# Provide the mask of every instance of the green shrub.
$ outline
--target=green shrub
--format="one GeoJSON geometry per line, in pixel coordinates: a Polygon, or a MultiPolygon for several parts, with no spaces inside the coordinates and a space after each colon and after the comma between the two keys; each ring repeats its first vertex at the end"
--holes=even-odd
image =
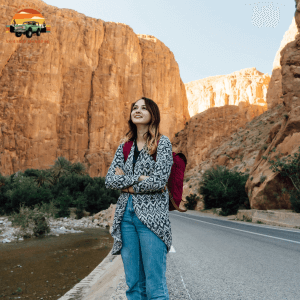
{"type": "MultiPolygon", "coordinates": [[[[279,155],[275,156],[275,160],[267,160],[271,164],[270,169],[274,172],[278,172],[284,177],[288,177],[291,181],[294,187],[294,189],[285,190],[290,194],[290,200],[292,208],[295,212],[300,213],[300,147],[299,145],[298,153],[294,153],[293,157],[289,155],[279,160],[279,155]]],[[[282,152],[280,155],[284,155],[282,152]]]]}
{"type": "Polygon", "coordinates": [[[79,208],[79,212],[81,210],[78,206],[78,198],[82,196],[86,199],[85,202],[86,203],[85,210],[93,214],[106,209],[112,204],[116,204],[117,200],[120,195],[120,191],[116,190],[106,189],[105,184],[105,178],[100,177],[96,177],[92,178],[88,175],[68,174],[69,175],[62,176],[56,186],[54,186],[52,192],[54,197],[59,197],[62,195],[62,191],[67,191],[72,198],[70,206],[79,208]]]}
{"type": "Polygon", "coordinates": [[[61,195],[58,197],[54,199],[54,203],[58,210],[55,216],[55,218],[64,217],[68,217],[70,216],[70,212],[69,207],[70,207],[72,202],[73,202],[73,198],[68,194],[68,191],[63,191],[61,195]]]}
{"type": "Polygon", "coordinates": [[[47,222],[46,221],[45,217],[41,215],[36,215],[38,216],[34,216],[33,219],[35,225],[33,229],[33,233],[36,237],[44,235],[45,233],[49,233],[50,232],[50,228],[47,222]]]}
{"type": "Polygon", "coordinates": [[[293,190],[289,192],[290,196],[290,201],[292,206],[295,211],[295,212],[300,213],[300,192],[297,190],[293,190]]]}
{"type": "Polygon", "coordinates": [[[69,207],[76,207],[78,211],[78,218],[84,209],[92,214],[107,209],[112,204],[116,204],[117,200],[120,195],[120,190],[105,189],[105,177],[91,177],[85,173],[85,167],[80,163],[76,163],[72,164],[62,157],[58,157],[53,168],[47,170],[27,169],[23,173],[19,171],[9,176],[2,176],[0,173],[0,215],[9,215],[15,212],[18,213],[21,202],[27,207],[32,209],[35,205],[48,204],[53,200],[53,209],[55,209],[54,217],[65,217],[69,216],[69,207]]]}
{"type": "Polygon", "coordinates": [[[72,202],[75,204],[76,210],[76,218],[78,219],[82,218],[84,214],[83,213],[84,210],[87,206],[87,200],[85,196],[86,195],[80,195],[77,199],[72,202]]]}
{"type": "Polygon", "coordinates": [[[47,218],[51,218],[49,217],[55,218],[56,213],[57,215],[58,210],[55,206],[53,199],[51,199],[53,200],[49,202],[51,203],[43,203],[40,205],[35,206],[38,207],[39,211],[47,218]]]}
{"type": "Polygon", "coordinates": [[[196,205],[197,205],[197,200],[201,199],[195,194],[191,194],[188,196],[186,196],[187,203],[184,204],[185,208],[190,210],[194,210],[196,205]]]}
{"type": "Polygon", "coordinates": [[[49,216],[49,212],[45,212],[44,209],[40,209],[37,204],[33,209],[24,206],[23,202],[18,209],[19,212],[13,212],[8,218],[9,221],[11,221],[13,226],[19,226],[18,230],[14,234],[19,238],[20,236],[24,238],[28,238],[34,236],[38,237],[50,232],[50,227],[47,218],[49,216]]]}
{"type": "Polygon", "coordinates": [[[267,177],[268,176],[265,176],[261,175],[260,180],[261,183],[263,183],[267,177]]]}
{"type": "Polygon", "coordinates": [[[14,177],[13,182],[11,183],[9,188],[4,193],[2,200],[6,201],[5,202],[3,207],[6,214],[9,214],[14,211],[19,212],[20,203],[24,203],[25,206],[31,208],[38,204],[41,204],[42,202],[49,203],[52,198],[52,192],[48,189],[42,188],[38,188],[37,184],[33,178],[19,175],[14,177]]]}
{"type": "Polygon", "coordinates": [[[249,200],[245,191],[245,185],[248,178],[250,174],[245,174],[227,169],[222,166],[217,166],[216,168],[212,168],[205,171],[203,175],[200,183],[200,187],[199,191],[203,198],[205,206],[205,209],[218,208],[222,208],[222,215],[236,214],[240,206],[244,208],[250,208],[249,200]]]}
{"type": "Polygon", "coordinates": [[[85,198],[86,196],[88,206],[85,209],[93,214],[106,209],[111,205],[109,204],[116,204],[118,199],[120,195],[120,190],[116,190],[108,189],[105,186],[105,178],[101,177],[94,177],[92,182],[88,184],[85,188],[84,192],[85,198]]]}

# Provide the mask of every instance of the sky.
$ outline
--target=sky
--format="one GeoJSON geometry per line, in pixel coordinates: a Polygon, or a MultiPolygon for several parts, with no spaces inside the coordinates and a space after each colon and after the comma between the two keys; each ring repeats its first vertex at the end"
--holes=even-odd
{"type": "Polygon", "coordinates": [[[295,0],[280,0],[273,2],[262,2],[243,0],[217,0],[213,1],[203,0],[154,0],[148,1],[140,0],[47,0],[44,3],[61,8],[72,9],[87,16],[105,21],[110,21],[124,23],[130,26],[135,33],[152,35],[159,39],[172,51],[179,66],[180,75],[184,83],[217,75],[226,75],[247,68],[255,67],[260,72],[267,73],[271,76],[274,59],[284,35],[291,24],[295,11],[295,0]]]}

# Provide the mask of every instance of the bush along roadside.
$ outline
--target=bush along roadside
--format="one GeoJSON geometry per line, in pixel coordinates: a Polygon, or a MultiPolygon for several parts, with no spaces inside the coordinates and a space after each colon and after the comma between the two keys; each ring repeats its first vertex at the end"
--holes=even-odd
{"type": "Polygon", "coordinates": [[[220,215],[226,216],[228,215],[237,214],[239,209],[250,209],[250,205],[248,197],[245,191],[245,185],[248,178],[249,174],[234,171],[230,170],[223,166],[216,166],[205,171],[200,182],[199,192],[203,197],[205,207],[204,209],[218,208],[222,208],[220,215]]]}
{"type": "Polygon", "coordinates": [[[289,178],[293,184],[294,188],[290,189],[284,188],[282,189],[282,193],[288,193],[290,196],[290,200],[292,208],[296,213],[300,213],[300,147],[299,145],[298,153],[294,153],[294,155],[289,155],[280,159],[279,155],[284,156],[283,152],[276,156],[275,155],[275,160],[267,160],[271,164],[270,169],[274,172],[279,172],[281,176],[289,178]]]}
{"type": "Polygon", "coordinates": [[[19,226],[18,233],[21,237],[41,236],[49,232],[49,220],[50,216],[55,219],[65,217],[70,217],[70,208],[75,208],[76,212],[76,218],[81,219],[84,215],[84,211],[91,214],[95,214],[109,208],[111,204],[116,204],[120,194],[120,190],[111,190],[105,188],[105,178],[99,177],[90,177],[87,173],[83,164],[79,163],[72,164],[63,157],[59,157],[51,168],[46,170],[28,169],[23,172],[19,171],[9,176],[2,176],[0,173],[0,216],[9,216],[13,226],[19,226]]]}
{"type": "Polygon", "coordinates": [[[188,196],[186,196],[187,203],[184,204],[185,208],[189,210],[194,210],[197,204],[197,200],[201,199],[195,194],[191,194],[188,196]]]}
{"type": "Polygon", "coordinates": [[[33,209],[35,205],[48,204],[53,201],[55,206],[58,210],[55,217],[69,217],[70,213],[68,208],[73,207],[77,209],[77,218],[81,218],[84,210],[93,214],[106,209],[112,204],[116,204],[120,194],[120,190],[111,190],[105,188],[105,178],[99,177],[92,178],[86,173],[84,165],[80,163],[72,164],[63,157],[59,157],[55,162],[51,169],[44,170],[28,169],[23,172],[19,171],[9,176],[2,176],[0,173],[0,215],[8,215],[19,212],[21,202],[26,207],[33,209]]]}

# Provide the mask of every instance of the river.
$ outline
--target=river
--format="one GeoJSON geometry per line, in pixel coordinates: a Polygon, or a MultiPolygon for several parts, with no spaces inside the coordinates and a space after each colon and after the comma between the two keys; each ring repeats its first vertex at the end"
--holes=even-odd
{"type": "Polygon", "coordinates": [[[42,238],[30,238],[20,242],[15,242],[4,244],[0,244],[0,299],[58,299],[68,291],[76,284],[83,279],[96,268],[108,254],[112,248],[113,244],[113,239],[108,229],[102,228],[78,228],[77,226],[76,230],[82,230],[82,233],[62,234],[58,236],[46,236],[42,238]]]}

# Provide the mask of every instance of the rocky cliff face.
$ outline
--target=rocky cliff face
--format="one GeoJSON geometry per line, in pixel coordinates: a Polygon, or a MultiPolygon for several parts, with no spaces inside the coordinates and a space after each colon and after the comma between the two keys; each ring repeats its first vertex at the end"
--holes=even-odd
{"type": "Polygon", "coordinates": [[[293,109],[291,111],[287,116],[285,113],[285,109],[283,105],[280,104],[276,107],[279,107],[281,121],[276,123],[270,130],[268,138],[266,141],[266,147],[260,149],[250,173],[250,177],[246,183],[246,190],[250,202],[251,208],[262,209],[290,209],[291,205],[289,199],[289,195],[282,192],[282,188],[294,188],[290,179],[282,177],[279,172],[273,172],[270,168],[269,160],[273,160],[276,161],[276,155],[280,159],[289,155],[293,156],[293,154],[299,151],[300,143],[300,106],[293,109]]]}
{"type": "MultiPolygon", "coordinates": [[[[274,148],[272,144],[282,125],[285,124],[285,109],[283,105],[277,105],[277,106],[254,118],[251,122],[247,122],[236,106],[228,106],[211,108],[204,112],[193,116],[186,127],[172,141],[175,146],[177,151],[182,151],[187,157],[188,162],[185,174],[185,179],[183,191],[183,199],[190,194],[196,194],[201,197],[199,194],[199,184],[205,170],[218,165],[225,166],[229,169],[249,174],[249,179],[248,181],[251,185],[247,191],[251,208],[256,209],[290,209],[290,202],[284,197],[279,197],[265,191],[261,182],[261,176],[271,175],[272,172],[266,164],[264,167],[257,167],[260,161],[266,162],[262,157],[266,155],[265,150],[274,148]],[[264,197],[256,198],[256,188],[261,186],[260,196],[264,197]],[[203,125],[207,120],[211,120],[204,130],[203,125]],[[220,130],[220,137],[215,134],[218,131],[213,128],[220,130]],[[270,195],[268,201],[266,201],[266,195],[270,195]],[[230,125],[229,118],[233,119],[230,125]],[[203,129],[198,131],[198,127],[203,129]],[[202,130],[204,134],[199,134],[202,130]],[[252,193],[248,193],[249,189],[252,193]]],[[[204,203],[199,201],[197,207],[198,210],[204,208],[204,203]]],[[[297,142],[291,149],[295,149],[297,142]]]]}
{"type": "MultiPolygon", "coordinates": [[[[43,34],[39,37],[34,34],[30,40],[23,35],[19,39],[12,33],[0,32],[0,51],[1,55],[0,66],[0,174],[7,175],[29,168],[45,169],[52,165],[57,157],[63,156],[72,162],[81,162],[87,164],[89,176],[105,176],[122,135],[128,131],[127,124],[130,113],[130,104],[143,96],[151,98],[158,104],[161,114],[161,132],[171,138],[178,131],[182,129],[189,117],[187,101],[184,85],[180,77],[178,65],[173,54],[163,43],[152,36],[135,34],[128,25],[91,18],[70,9],[62,9],[34,0],[27,4],[37,6],[51,28],[51,33],[43,34]],[[48,39],[50,44],[37,44],[33,42],[48,39]],[[19,40],[23,43],[7,43],[6,40],[19,40]]],[[[7,17],[2,19],[2,27],[5,28],[5,22],[12,19],[18,7],[27,3],[18,0],[11,2],[0,0],[0,12],[7,17]]]]}
{"type": "Polygon", "coordinates": [[[251,203],[251,207],[260,209],[271,208],[290,208],[289,195],[282,193],[282,187],[295,188],[289,178],[283,178],[278,172],[274,173],[269,169],[270,165],[268,160],[276,160],[275,157],[277,156],[282,159],[299,151],[300,141],[300,36],[299,32],[300,28],[300,1],[298,0],[295,15],[295,20],[297,27],[297,33],[294,38],[287,42],[280,52],[281,56],[280,60],[282,84],[282,113],[283,117],[281,123],[274,126],[270,131],[269,141],[270,143],[267,148],[261,150],[251,171],[250,178],[246,184],[246,190],[251,203]],[[261,181],[261,176],[265,176],[265,181],[261,181]]]}
{"type": "MultiPolygon", "coordinates": [[[[177,147],[176,151],[183,151],[187,156],[188,162],[183,193],[183,199],[191,193],[199,194],[198,190],[202,175],[206,169],[219,165],[223,165],[230,169],[250,173],[245,189],[248,195],[252,209],[291,209],[291,204],[288,195],[281,192],[283,187],[289,188],[293,187],[292,182],[286,178],[282,178],[280,174],[271,170],[269,160],[274,160],[276,155],[281,159],[299,151],[300,141],[300,36],[300,0],[298,1],[295,17],[289,30],[285,35],[275,59],[271,78],[267,93],[268,110],[254,117],[251,122],[246,119],[238,108],[229,106],[210,108],[206,111],[193,116],[186,127],[174,139],[173,144],[177,147]],[[230,126],[229,120],[235,120],[234,126],[230,126]],[[295,30],[294,24],[298,24],[295,30]],[[198,132],[198,126],[202,129],[198,132]],[[278,64],[280,56],[280,65],[278,64]]],[[[199,201],[196,209],[203,209],[203,202],[199,201]]]]}
{"type": "MultiPolygon", "coordinates": [[[[173,151],[178,152],[182,152],[186,156],[188,163],[186,169],[186,173],[185,177],[188,176],[188,171],[193,169],[204,161],[212,159],[211,154],[214,149],[218,149],[232,134],[245,127],[247,121],[243,109],[238,106],[230,105],[225,105],[227,106],[210,108],[207,110],[192,117],[184,129],[176,134],[172,141],[173,151]]],[[[235,151],[232,148],[227,154],[235,151]]],[[[234,157],[240,153],[234,153],[234,157]]]]}
{"type": "Polygon", "coordinates": [[[297,8],[295,14],[295,19],[297,26],[298,30],[298,34],[296,35],[294,40],[286,44],[286,46],[282,49],[280,63],[282,67],[282,85],[283,103],[285,106],[287,112],[291,112],[294,108],[297,108],[300,104],[300,62],[299,64],[300,56],[300,1],[297,0],[297,8]]]}
{"type": "Polygon", "coordinates": [[[293,18],[292,22],[289,28],[286,32],[281,43],[274,60],[273,65],[271,80],[269,84],[269,87],[266,100],[268,105],[268,108],[272,108],[281,103],[283,103],[282,84],[282,72],[280,60],[282,56],[282,51],[289,43],[294,41],[299,31],[294,18],[293,18]]]}
{"type": "Polygon", "coordinates": [[[270,78],[268,74],[261,73],[254,68],[249,68],[234,72],[228,75],[224,75],[214,76],[190,82],[185,84],[187,93],[189,114],[192,116],[213,107],[219,107],[227,105],[239,105],[240,103],[247,106],[250,110],[246,117],[250,121],[251,119],[267,109],[266,97],[270,78]],[[251,112],[251,106],[260,107],[258,114],[251,112]]]}

